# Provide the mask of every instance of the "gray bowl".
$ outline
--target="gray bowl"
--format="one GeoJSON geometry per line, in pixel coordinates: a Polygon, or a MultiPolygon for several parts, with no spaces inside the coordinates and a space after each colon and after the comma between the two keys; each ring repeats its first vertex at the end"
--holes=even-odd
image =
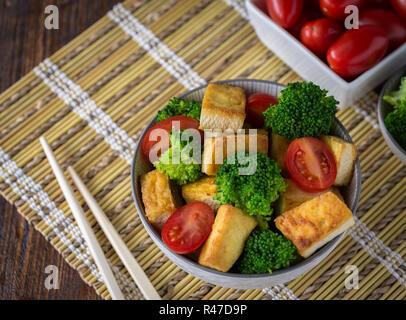
{"type": "Polygon", "coordinates": [[[393,91],[398,90],[400,83],[402,77],[406,76],[406,67],[405,67],[389,78],[383,87],[380,94],[378,105],[378,116],[380,129],[385,140],[391,150],[396,157],[406,165],[406,150],[403,149],[388,130],[385,125],[384,120],[389,113],[393,111],[393,106],[383,100],[383,96],[393,91]]]}
{"type": "MultiPolygon", "coordinates": [[[[166,247],[161,238],[160,234],[155,228],[151,226],[146,218],[141,196],[139,177],[152,169],[152,165],[144,158],[141,151],[140,142],[138,142],[135,153],[132,165],[132,187],[135,204],[143,224],[149,235],[155,243],[172,262],[188,273],[207,282],[220,286],[231,288],[246,289],[250,289],[263,288],[285,283],[298,277],[313,268],[329,255],[329,254],[338,244],[344,236],[344,233],[338,236],[329,242],[308,258],[299,262],[291,267],[276,271],[271,274],[265,274],[247,275],[228,272],[222,272],[202,266],[185,256],[175,253],[166,247]]],[[[219,83],[224,83],[244,88],[247,95],[258,92],[267,93],[276,96],[286,86],[274,82],[250,79],[237,79],[233,80],[219,81],[219,83]]],[[[361,188],[361,172],[358,156],[357,159],[353,177],[350,185],[341,191],[346,203],[355,216],[361,188]]],[[[178,97],[187,100],[193,100],[202,101],[206,86],[201,86],[178,97]]],[[[348,133],[342,124],[336,119],[331,133],[340,137],[352,143],[352,141],[348,133]]],[[[155,117],[149,124],[142,134],[139,141],[141,142],[147,131],[154,123],[155,117]]]]}

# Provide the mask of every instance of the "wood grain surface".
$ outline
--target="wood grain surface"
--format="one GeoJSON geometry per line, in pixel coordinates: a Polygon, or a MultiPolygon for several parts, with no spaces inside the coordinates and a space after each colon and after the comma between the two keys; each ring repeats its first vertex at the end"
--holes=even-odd
{"type": "MultiPolygon", "coordinates": [[[[0,93],[5,90],[28,72],[45,58],[52,54],[108,12],[120,0],[1,0],[0,5],[0,93]],[[59,10],[59,30],[47,30],[44,25],[46,16],[45,7],[52,4],[57,6],[59,10]]],[[[0,300],[13,299],[100,299],[92,288],[81,280],[79,274],[68,265],[57,251],[47,242],[43,236],[24,220],[13,206],[0,196],[0,300]],[[47,276],[44,269],[49,265],[55,265],[59,272],[59,290],[46,290],[44,283],[47,276]]]]}

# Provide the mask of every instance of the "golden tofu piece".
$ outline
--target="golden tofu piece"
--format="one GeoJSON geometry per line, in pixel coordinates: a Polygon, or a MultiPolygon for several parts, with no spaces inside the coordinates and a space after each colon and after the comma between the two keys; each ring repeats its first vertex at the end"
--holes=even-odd
{"type": "Polygon", "coordinates": [[[321,140],[330,148],[333,153],[334,157],[336,161],[337,169],[337,174],[336,179],[334,183],[335,186],[345,186],[349,184],[351,180],[354,169],[357,152],[355,145],[335,136],[321,136],[321,140]]]}
{"type": "Polygon", "coordinates": [[[169,177],[161,173],[157,170],[153,170],[141,176],[140,180],[141,186],[142,199],[144,204],[146,216],[151,223],[152,224],[159,229],[161,229],[168,218],[176,209],[177,205],[171,190],[169,177]]]}
{"type": "Polygon", "coordinates": [[[182,186],[182,196],[184,200],[188,203],[195,201],[201,201],[207,204],[215,211],[220,207],[218,200],[213,199],[217,192],[217,187],[214,183],[216,179],[215,177],[204,177],[192,183],[182,186]]]}
{"type": "Polygon", "coordinates": [[[339,191],[336,187],[332,187],[322,192],[314,193],[307,192],[301,189],[297,185],[293,180],[289,179],[284,179],[287,186],[286,190],[280,197],[276,205],[276,210],[277,216],[296,207],[307,201],[312,199],[322,194],[330,191],[337,195],[342,201],[343,199],[339,191]]]}
{"type": "Polygon", "coordinates": [[[291,141],[282,136],[276,134],[272,132],[271,139],[271,158],[277,162],[279,166],[283,173],[287,174],[286,163],[286,157],[287,151],[291,141]]]}
{"type": "Polygon", "coordinates": [[[283,213],[275,219],[276,226],[296,247],[300,255],[307,258],[319,248],[334,238],[354,225],[354,219],[351,211],[344,202],[339,199],[333,192],[328,192],[322,194],[315,198],[306,202],[295,208],[283,213]]]}
{"type": "Polygon", "coordinates": [[[219,129],[223,130],[228,129],[236,130],[242,128],[246,116],[245,112],[246,98],[244,90],[241,88],[223,84],[209,84],[206,89],[202,104],[202,107],[200,119],[200,129],[219,129]]]}
{"type": "Polygon", "coordinates": [[[198,259],[198,263],[204,266],[212,268],[220,271],[227,272],[238,259],[242,252],[246,241],[249,235],[256,226],[257,222],[255,218],[247,214],[241,210],[230,205],[221,205],[218,211],[210,234],[203,246],[198,259]]]}
{"type": "Polygon", "coordinates": [[[236,152],[254,150],[250,141],[256,142],[256,152],[260,152],[267,155],[268,151],[268,135],[261,131],[258,130],[257,134],[239,134],[223,135],[216,137],[209,137],[205,138],[202,156],[202,172],[210,176],[215,175],[225,159],[230,156],[236,153],[236,152]]]}

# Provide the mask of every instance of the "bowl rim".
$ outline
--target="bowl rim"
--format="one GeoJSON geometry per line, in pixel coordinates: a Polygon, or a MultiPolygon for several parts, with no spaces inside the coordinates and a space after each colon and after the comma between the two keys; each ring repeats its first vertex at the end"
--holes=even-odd
{"type": "MultiPolygon", "coordinates": [[[[158,233],[147,220],[142,211],[141,205],[143,199],[139,199],[138,195],[135,189],[135,167],[137,154],[140,150],[142,140],[146,133],[155,121],[157,115],[155,115],[142,132],[136,145],[131,166],[131,176],[132,194],[138,214],[148,234],[154,242],[172,262],[188,273],[183,267],[176,262],[176,258],[180,260],[199,271],[217,276],[221,276],[224,279],[232,280],[251,279],[268,279],[272,277],[287,275],[297,272],[301,274],[300,270],[305,268],[319,259],[324,256],[316,265],[317,265],[329,255],[340,242],[347,232],[344,232],[331,240],[309,257],[287,268],[280,269],[267,274],[244,274],[227,272],[223,272],[203,266],[183,255],[175,253],[166,247],[158,233]]],[[[361,187],[361,173],[359,157],[357,152],[354,171],[353,174],[357,176],[355,190],[356,193],[354,203],[350,209],[355,217],[360,197],[361,187]]],[[[286,85],[268,80],[258,79],[236,78],[236,79],[213,81],[209,83],[231,83],[244,81],[251,82],[259,82],[284,88],[286,85]]],[[[335,116],[335,122],[345,134],[347,142],[354,143],[344,126],[335,116]]],[[[180,99],[197,91],[207,87],[208,83],[177,96],[180,99]]]]}
{"type": "MultiPolygon", "coordinates": [[[[384,96],[389,86],[395,79],[399,81],[402,77],[406,77],[406,65],[400,69],[392,73],[389,77],[385,82],[380,92],[378,102],[378,119],[381,131],[383,131],[384,135],[384,139],[387,140],[387,137],[390,138],[390,142],[393,144],[396,149],[406,156],[406,150],[402,147],[391,133],[387,128],[384,121],[383,110],[383,105],[388,103],[383,100],[383,96],[384,96]]],[[[392,111],[395,108],[391,105],[392,111]]]]}

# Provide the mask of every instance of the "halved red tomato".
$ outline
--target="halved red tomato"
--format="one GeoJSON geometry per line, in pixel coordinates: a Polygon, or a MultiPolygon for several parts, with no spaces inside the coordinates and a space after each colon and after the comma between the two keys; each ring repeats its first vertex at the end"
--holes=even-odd
{"type": "Polygon", "coordinates": [[[185,254],[193,252],[201,246],[210,234],[214,220],[214,212],[212,208],[205,203],[198,201],[187,204],[177,209],[167,220],[161,232],[163,242],[173,251],[180,254],[185,254]]]}
{"type": "Polygon", "coordinates": [[[332,186],[336,178],[337,170],[335,159],[331,150],[319,139],[312,137],[303,137],[305,138],[294,139],[290,144],[287,151],[286,162],[287,169],[291,177],[302,190],[309,192],[320,192],[326,190],[332,186]]]}
{"type": "MultiPolygon", "coordinates": [[[[141,147],[142,152],[147,159],[152,163],[158,160],[160,155],[164,151],[169,148],[169,137],[165,138],[157,137],[157,139],[153,139],[151,136],[155,129],[163,129],[169,134],[173,127],[179,127],[179,130],[188,129],[198,129],[200,124],[199,121],[191,117],[180,115],[171,117],[160,122],[148,130],[142,142],[141,147]],[[150,152],[155,149],[157,152],[150,152]],[[178,121],[179,126],[175,125],[178,121]]],[[[201,139],[203,136],[201,133],[201,139]]]]}
{"type": "Polygon", "coordinates": [[[265,119],[263,112],[267,110],[271,104],[273,105],[278,103],[278,100],[274,96],[263,93],[256,93],[249,96],[247,100],[246,109],[246,118],[248,122],[258,128],[263,127],[265,119]]]}

